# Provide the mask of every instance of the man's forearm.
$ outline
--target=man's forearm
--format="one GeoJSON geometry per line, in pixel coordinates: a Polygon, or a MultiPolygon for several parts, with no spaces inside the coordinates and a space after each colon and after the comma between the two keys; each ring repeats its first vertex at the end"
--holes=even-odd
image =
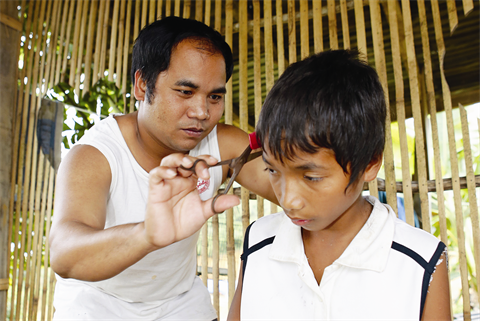
{"type": "Polygon", "coordinates": [[[97,230],[78,222],[63,222],[61,227],[57,229],[55,234],[51,235],[51,264],[54,271],[62,277],[90,281],[98,281],[110,278],[118,274],[141,259],[156,248],[147,242],[144,237],[144,223],[136,223],[117,226],[102,230],[97,230]]]}

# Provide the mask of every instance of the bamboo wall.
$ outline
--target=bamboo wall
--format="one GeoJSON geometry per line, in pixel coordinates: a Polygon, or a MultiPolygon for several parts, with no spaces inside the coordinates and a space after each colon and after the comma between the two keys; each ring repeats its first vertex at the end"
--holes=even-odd
{"type": "MultiPolygon", "coordinates": [[[[396,190],[403,191],[407,222],[413,225],[415,196],[420,200],[421,219],[424,229],[431,231],[431,211],[428,193],[435,189],[438,195],[438,211],[442,241],[447,243],[447,223],[443,199],[445,187],[441,169],[440,150],[449,148],[453,178],[447,181],[454,193],[460,267],[462,286],[464,320],[469,320],[471,311],[466,258],[465,236],[460,188],[468,189],[477,278],[480,261],[478,212],[476,196],[476,179],[474,175],[465,109],[461,108],[464,146],[467,170],[466,183],[462,185],[459,175],[452,115],[452,98],[442,67],[445,50],[445,37],[457,26],[458,18],[473,10],[473,0],[453,1],[410,1],[349,0],[251,1],[125,0],[99,1],[95,0],[33,1],[21,0],[19,4],[19,19],[23,27],[23,42],[9,45],[22,47],[23,65],[18,71],[18,94],[15,112],[13,168],[9,222],[11,246],[10,286],[8,290],[7,315],[8,320],[49,320],[53,313],[52,302],[55,279],[49,266],[48,235],[51,222],[55,173],[47,160],[37,147],[36,118],[41,99],[49,88],[61,81],[69,83],[78,95],[84,95],[107,71],[109,80],[114,81],[128,100],[130,113],[135,109],[128,69],[133,41],[143,26],[161,17],[172,15],[201,20],[220,31],[233,49],[236,60],[234,75],[227,85],[225,122],[250,131],[249,118],[257,120],[264,98],[278,76],[290,64],[321,50],[344,48],[357,48],[377,70],[388,98],[395,97],[394,104],[388,108],[386,145],[384,163],[386,180],[369,184],[370,193],[376,195],[378,190],[386,190],[388,203],[396,210],[396,190]],[[409,97],[415,128],[416,170],[409,166],[407,139],[405,95],[409,97]],[[439,132],[443,131],[436,122],[436,96],[442,97],[447,119],[449,146],[439,146],[439,132]],[[398,122],[402,158],[394,160],[391,127],[392,109],[398,122]],[[426,148],[434,150],[435,176],[428,176],[426,148]],[[426,146],[425,114],[431,114],[430,134],[433,138],[433,146],[426,146]],[[395,177],[394,163],[401,163],[403,177],[395,177]],[[441,76],[441,89],[434,86],[434,73],[441,76]],[[394,86],[389,90],[389,77],[394,86]],[[425,67],[419,72],[419,62],[425,67]],[[415,181],[411,178],[415,170],[415,181]]],[[[228,303],[232,299],[238,268],[239,244],[235,245],[235,239],[242,239],[243,235],[234,234],[235,221],[241,221],[243,232],[253,219],[250,214],[250,192],[242,187],[240,194],[242,201],[241,209],[235,215],[233,210],[212,219],[202,230],[199,248],[199,266],[204,282],[213,278],[213,305],[220,311],[219,279],[228,279],[228,303]],[[226,247],[227,256],[220,258],[220,248],[226,247]],[[219,235],[226,234],[226,244],[220,244],[219,235]]],[[[257,197],[257,217],[276,211],[276,206],[257,197]]]]}

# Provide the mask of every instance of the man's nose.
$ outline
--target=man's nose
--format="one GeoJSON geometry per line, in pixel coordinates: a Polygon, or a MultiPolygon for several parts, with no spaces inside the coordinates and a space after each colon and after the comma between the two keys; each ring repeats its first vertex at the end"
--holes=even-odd
{"type": "Polygon", "coordinates": [[[191,105],[187,112],[188,117],[192,118],[196,118],[200,120],[208,120],[210,117],[207,99],[203,97],[196,97],[197,99],[192,100],[191,105]]]}

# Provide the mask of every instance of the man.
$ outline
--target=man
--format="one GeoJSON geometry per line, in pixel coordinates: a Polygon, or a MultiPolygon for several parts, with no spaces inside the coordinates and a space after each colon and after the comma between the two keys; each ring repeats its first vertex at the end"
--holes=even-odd
{"type": "MultiPolygon", "coordinates": [[[[184,319],[211,320],[216,318],[208,292],[196,275],[196,244],[199,229],[213,213],[210,207],[212,195],[229,174],[228,168],[214,167],[208,170],[204,162],[196,166],[199,182],[196,190],[197,177],[186,171],[175,171],[178,164],[190,165],[194,157],[201,155],[208,164],[215,164],[217,159],[226,159],[238,156],[248,144],[248,137],[244,132],[232,126],[217,124],[224,110],[225,85],[233,70],[231,50],[219,33],[199,22],[169,16],[148,26],[140,33],[132,51],[132,77],[135,97],[140,103],[137,113],[120,116],[110,117],[95,126],[75,145],[62,162],[57,177],[54,220],[50,234],[51,254],[51,266],[58,275],[54,303],[56,311],[54,319],[184,319]],[[167,155],[176,162],[166,175],[181,175],[187,183],[176,196],[170,193],[179,190],[158,179],[159,166],[167,155]],[[174,202],[175,212],[165,210],[165,201],[174,202]],[[187,207],[189,216],[180,215],[187,207]]],[[[276,201],[260,159],[247,164],[237,180],[240,184],[270,200],[276,201]]],[[[219,212],[238,204],[238,197],[222,196],[216,204],[215,210],[219,212]]]]}

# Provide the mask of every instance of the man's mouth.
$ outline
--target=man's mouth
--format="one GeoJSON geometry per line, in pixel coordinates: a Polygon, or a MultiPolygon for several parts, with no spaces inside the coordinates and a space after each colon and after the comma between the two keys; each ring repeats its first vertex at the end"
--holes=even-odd
{"type": "Polygon", "coordinates": [[[195,127],[190,127],[192,128],[184,128],[183,130],[188,136],[193,137],[200,137],[204,133],[204,129],[195,127]]]}

